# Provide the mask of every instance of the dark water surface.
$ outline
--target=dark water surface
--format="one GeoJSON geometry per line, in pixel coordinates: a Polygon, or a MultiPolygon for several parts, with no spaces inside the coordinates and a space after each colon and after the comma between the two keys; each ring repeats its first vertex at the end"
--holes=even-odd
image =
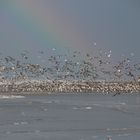
{"type": "Polygon", "coordinates": [[[111,137],[112,140],[140,140],[140,95],[122,95],[113,97],[110,95],[93,95],[89,94],[75,95],[66,95],[61,95],[34,96],[27,96],[23,98],[0,99],[0,140],[107,140],[107,137],[111,137]]]}

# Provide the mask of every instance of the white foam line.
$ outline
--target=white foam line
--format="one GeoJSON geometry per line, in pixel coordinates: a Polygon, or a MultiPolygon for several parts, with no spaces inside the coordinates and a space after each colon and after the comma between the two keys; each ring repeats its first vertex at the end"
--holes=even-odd
{"type": "Polygon", "coordinates": [[[100,106],[102,104],[92,104],[95,106],[100,106]]]}
{"type": "Polygon", "coordinates": [[[89,106],[84,108],[87,110],[91,110],[93,108],[89,106]]]}
{"type": "Polygon", "coordinates": [[[117,136],[122,137],[126,137],[132,135],[128,133],[124,134],[120,134],[117,136]]]}
{"type": "Polygon", "coordinates": [[[14,122],[14,125],[19,125],[19,122],[14,122]]]}
{"type": "Polygon", "coordinates": [[[124,102],[118,104],[122,105],[126,105],[126,103],[124,102]]]}
{"type": "Polygon", "coordinates": [[[24,96],[17,95],[19,96],[11,95],[0,95],[0,99],[21,99],[26,97],[24,96]]]}
{"type": "Polygon", "coordinates": [[[29,123],[25,121],[22,122],[15,122],[12,124],[16,126],[21,125],[27,125],[29,123]]]}
{"type": "Polygon", "coordinates": [[[74,107],[72,108],[75,110],[79,109],[80,108],[74,107]]]}
{"type": "Polygon", "coordinates": [[[21,125],[27,125],[29,123],[27,122],[21,122],[21,125]]]}

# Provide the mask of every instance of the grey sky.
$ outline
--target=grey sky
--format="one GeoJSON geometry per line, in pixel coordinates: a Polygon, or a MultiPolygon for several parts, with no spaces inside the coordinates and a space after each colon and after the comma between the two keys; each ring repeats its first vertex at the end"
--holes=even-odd
{"type": "Polygon", "coordinates": [[[117,54],[115,55],[119,55],[122,53],[128,54],[128,53],[132,52],[136,53],[137,56],[139,56],[140,48],[140,3],[138,0],[54,0],[54,3],[56,3],[58,8],[60,8],[61,12],[68,18],[72,20],[79,28],[80,26],[81,33],[83,33],[88,39],[91,42],[95,40],[100,47],[104,49],[105,48],[113,50],[113,52],[117,54]]]}
{"type": "MultiPolygon", "coordinates": [[[[127,55],[131,53],[131,52],[135,53],[136,57],[139,58],[140,48],[140,4],[139,0],[43,0],[46,5],[50,4],[52,8],[54,6],[59,13],[64,18],[72,24],[77,28],[80,34],[83,34],[84,38],[89,42],[89,45],[93,42],[96,41],[97,43],[97,47],[99,47],[106,50],[112,50],[113,53],[118,59],[121,54],[125,54],[127,55]]],[[[0,47],[1,51],[7,50],[5,51],[8,52],[9,50],[13,51],[10,46],[11,43],[14,42],[14,38],[10,32],[11,31],[13,30],[11,24],[5,23],[6,21],[10,22],[10,19],[6,19],[5,15],[6,11],[7,10],[1,10],[4,8],[0,7],[0,19],[5,21],[0,21],[0,47]],[[5,12],[4,14],[1,12],[5,12]]],[[[26,46],[31,44],[23,41],[25,40],[23,38],[22,40],[22,35],[17,37],[19,41],[19,45],[26,46]]],[[[17,50],[14,50],[15,54],[17,50]]],[[[88,46],[86,46],[88,50],[88,46]]]]}

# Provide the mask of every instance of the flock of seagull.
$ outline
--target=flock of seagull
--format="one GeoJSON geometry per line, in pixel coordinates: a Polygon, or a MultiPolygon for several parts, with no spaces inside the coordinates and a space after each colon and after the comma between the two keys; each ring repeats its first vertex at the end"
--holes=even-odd
{"type": "MultiPolygon", "coordinates": [[[[29,79],[27,80],[33,79],[54,80],[66,80],[70,81],[77,80],[81,80],[102,81],[126,81],[131,80],[135,81],[138,80],[140,72],[140,63],[138,64],[132,64],[130,58],[125,58],[122,60],[113,65],[111,61],[111,51],[103,53],[102,51],[99,51],[99,53],[95,55],[92,55],[88,53],[86,54],[81,53],[77,51],[68,54],[58,55],[56,54],[48,56],[44,61],[43,56],[44,58],[45,54],[43,51],[39,51],[37,57],[40,61],[40,63],[39,64],[33,63],[29,57],[29,52],[27,51],[23,51],[20,55],[20,59],[17,59],[11,56],[1,57],[0,60],[0,80],[22,80],[29,79]]],[[[56,49],[51,50],[56,52],[56,49]]]]}
{"type": "Polygon", "coordinates": [[[81,52],[77,51],[70,52],[70,51],[66,52],[66,54],[59,54],[57,53],[55,48],[53,48],[52,53],[48,53],[51,55],[46,55],[45,51],[41,51],[37,52],[37,57],[35,58],[38,62],[39,63],[35,63],[31,57],[30,53],[26,50],[22,51],[18,58],[17,58],[10,56],[4,56],[1,52],[0,57],[0,86],[4,83],[11,83],[20,82],[24,83],[24,81],[34,81],[32,80],[41,81],[51,81],[52,83],[56,83],[59,81],[64,81],[71,82],[76,83],[81,81],[100,82],[126,82],[131,81],[136,82],[140,80],[140,63],[134,64],[132,62],[131,58],[124,58],[116,63],[117,64],[113,64],[111,57],[112,55],[112,51],[106,52],[101,51],[103,50],[99,50],[98,53],[94,54],[81,52]]]}

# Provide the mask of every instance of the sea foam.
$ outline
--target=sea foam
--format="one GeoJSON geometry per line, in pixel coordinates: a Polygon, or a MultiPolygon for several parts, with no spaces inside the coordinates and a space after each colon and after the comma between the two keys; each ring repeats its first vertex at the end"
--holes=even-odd
{"type": "Polygon", "coordinates": [[[19,96],[13,95],[0,95],[0,99],[21,99],[26,97],[24,96],[17,95],[19,96]]]}

